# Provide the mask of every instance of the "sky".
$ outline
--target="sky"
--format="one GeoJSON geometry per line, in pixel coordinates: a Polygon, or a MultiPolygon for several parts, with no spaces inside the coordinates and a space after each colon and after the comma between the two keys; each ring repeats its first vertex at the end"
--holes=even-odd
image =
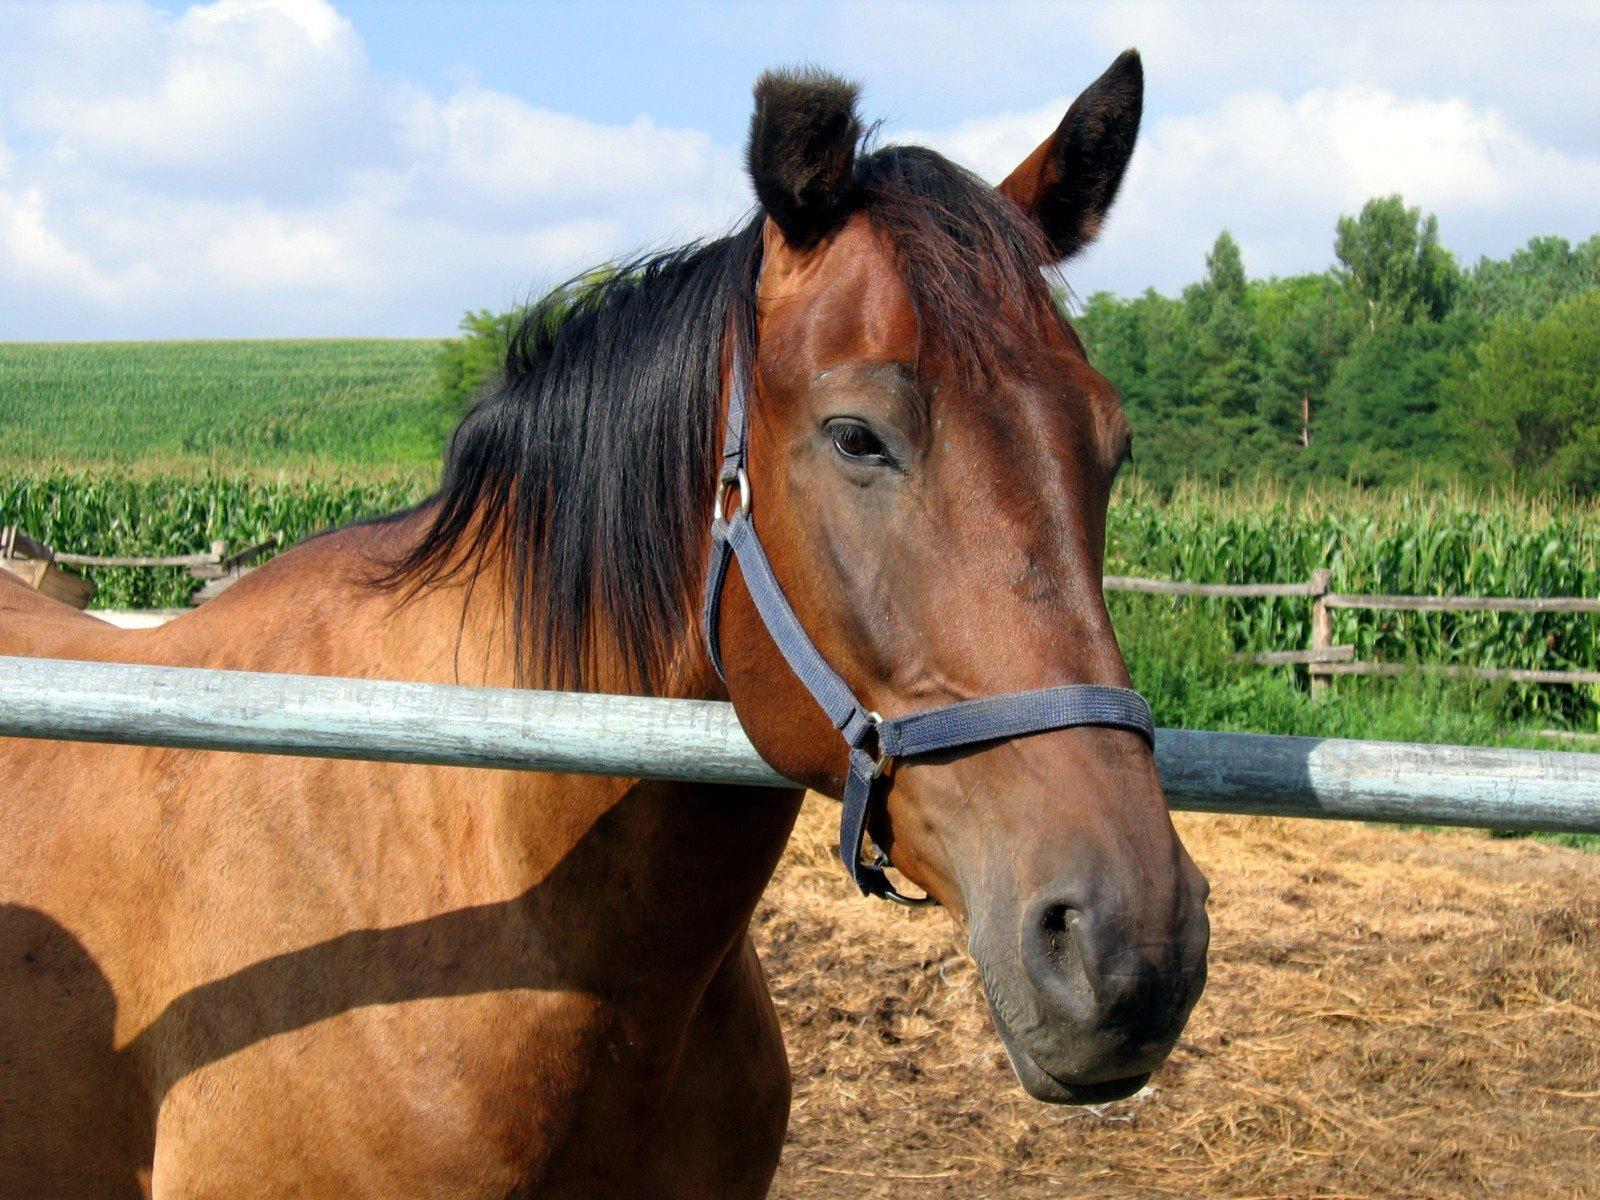
{"type": "Polygon", "coordinates": [[[1442,239],[1467,265],[1548,233],[1582,240],[1600,227],[1600,3],[1435,4],[1099,2],[555,3],[419,0],[223,0],[187,6],[133,0],[0,0],[0,341],[449,334],[466,309],[512,305],[600,260],[727,231],[753,203],[740,163],[752,82],[764,68],[808,61],[861,82],[865,118],[881,121],[880,140],[928,143],[996,182],[1050,133],[1075,95],[1128,45],[1143,52],[1148,92],[1143,132],[1123,191],[1099,241],[1065,269],[1076,294],[1176,290],[1202,273],[1205,251],[1224,226],[1236,235],[1253,276],[1326,268],[1337,216],[1391,191],[1440,216],[1442,239]]]}

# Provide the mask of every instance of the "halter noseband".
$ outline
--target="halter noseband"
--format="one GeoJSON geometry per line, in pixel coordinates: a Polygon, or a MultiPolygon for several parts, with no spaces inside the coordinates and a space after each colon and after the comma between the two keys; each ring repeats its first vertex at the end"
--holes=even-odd
{"type": "Polygon", "coordinates": [[[737,348],[733,357],[727,428],[711,528],[712,544],[703,618],[710,656],[719,676],[725,678],[719,635],[721,601],[730,561],[737,559],[747,590],[764,624],[793,672],[839,731],[849,747],[849,766],[841,816],[840,857],[861,892],[904,904],[930,903],[929,897],[907,897],[896,890],[882,868],[890,865],[881,848],[873,861],[863,860],[862,845],[878,779],[890,762],[965,746],[1071,727],[1100,726],[1134,731],[1154,746],[1154,727],[1148,703],[1132,689],[1096,684],[1071,684],[963,701],[887,719],[865,708],[814,646],[784,594],[754,528],[747,471],[749,378],[737,348]],[[724,513],[724,496],[737,486],[739,505],[731,514],[724,513]]]}

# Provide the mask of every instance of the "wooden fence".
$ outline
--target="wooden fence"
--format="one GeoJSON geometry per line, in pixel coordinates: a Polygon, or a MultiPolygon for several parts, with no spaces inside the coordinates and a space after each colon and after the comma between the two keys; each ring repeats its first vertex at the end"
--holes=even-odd
{"type": "Polygon", "coordinates": [[[1442,676],[1550,684],[1600,684],[1600,670],[1551,670],[1431,664],[1408,664],[1355,660],[1353,645],[1334,645],[1332,614],[1334,609],[1393,610],[1461,613],[1478,612],[1600,614],[1600,599],[1577,597],[1497,597],[1469,596],[1369,595],[1338,593],[1332,589],[1331,572],[1319,568],[1306,582],[1249,584],[1206,584],[1123,576],[1105,576],[1104,590],[1181,597],[1253,599],[1297,597],[1311,602],[1310,642],[1305,648],[1265,651],[1241,656],[1260,665],[1304,665],[1308,670],[1314,695],[1322,694],[1330,677],[1340,675],[1399,675],[1418,670],[1442,676]]]}
{"type": "MultiPolygon", "coordinates": [[[[1323,694],[1331,677],[1354,675],[1390,676],[1419,671],[1445,676],[1540,684],[1600,684],[1600,670],[1556,670],[1433,664],[1409,664],[1356,660],[1354,646],[1334,644],[1332,613],[1335,609],[1391,610],[1458,613],[1484,612],[1585,614],[1600,615],[1600,599],[1579,597],[1510,597],[1347,594],[1333,591],[1330,570],[1318,569],[1304,582],[1234,584],[1203,583],[1113,575],[1104,578],[1105,591],[1181,597],[1251,599],[1304,598],[1311,603],[1310,635],[1307,647],[1254,652],[1242,657],[1261,666],[1306,666],[1314,697],[1323,694]]],[[[249,571],[255,561],[278,546],[276,537],[230,555],[225,542],[213,542],[208,552],[170,556],[100,556],[55,552],[39,547],[56,565],[85,567],[182,568],[206,584],[190,601],[201,604],[249,571]]],[[[6,529],[9,540],[0,545],[0,557],[10,553],[13,539],[39,546],[16,531],[6,529]]],[[[120,625],[160,623],[122,614],[102,614],[120,625]]]]}
{"type": "Polygon", "coordinates": [[[0,527],[0,568],[13,571],[39,590],[81,609],[93,598],[93,585],[59,570],[63,567],[120,568],[183,568],[194,579],[204,584],[189,600],[196,605],[208,600],[249,572],[257,560],[279,546],[277,535],[243,550],[230,553],[226,541],[213,541],[206,552],[181,555],[153,556],[105,556],[58,552],[12,526],[0,527]],[[47,580],[57,581],[54,589],[44,585],[47,580]]]}
{"type": "MultiPolygon", "coordinates": [[[[765,787],[794,786],[761,760],[726,703],[7,657],[0,657],[0,735],[410,763],[675,779],[765,787]]],[[[1156,738],[1157,767],[1172,808],[1198,811],[1487,827],[1508,830],[1600,833],[1600,755],[1160,729],[1156,738]]]]}

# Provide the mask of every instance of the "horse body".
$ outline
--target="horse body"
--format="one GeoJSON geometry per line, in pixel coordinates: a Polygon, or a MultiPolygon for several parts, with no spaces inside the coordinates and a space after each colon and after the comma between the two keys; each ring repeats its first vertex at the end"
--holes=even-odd
{"type": "MultiPolygon", "coordinates": [[[[1099,587],[1106,503],[1130,434],[1117,402],[1052,301],[1040,271],[1093,237],[1127,167],[1142,101],[1141,67],[1129,53],[1077,100],[1058,131],[997,190],[926,150],[890,147],[861,157],[853,88],[816,73],[762,78],[748,159],[761,211],[729,238],[650,259],[581,291],[569,312],[534,312],[508,355],[505,377],[457,429],[439,494],[415,511],[323,536],[283,555],[198,611],[153,632],[119,632],[0,579],[0,654],[731,699],[755,745],[784,775],[839,797],[847,768],[840,736],[787,666],[736,568],[727,575],[717,619],[725,687],[697,627],[733,361],[749,364],[748,497],[770,564],[811,643],[860,704],[895,717],[950,702],[1058,685],[1128,683],[1099,587]]],[[[747,925],[797,816],[800,792],[10,740],[0,753],[0,1196],[761,1196],[781,1150],[790,1088],[783,1046],[747,925]]],[[[1205,979],[1205,885],[1173,831],[1146,740],[1104,723],[963,746],[901,763],[868,810],[869,837],[966,928],[998,1031],[1024,1088],[1050,1102],[1101,1102],[1134,1092],[1170,1051],[1205,979]]]]}
{"type": "MultiPolygon", "coordinates": [[[[606,1194],[640,1187],[665,1195],[761,1195],[775,1165],[787,1111],[787,1071],[775,1018],[745,927],[798,810],[794,796],[494,772],[6,740],[0,867],[8,901],[0,920],[0,1048],[33,1044],[32,1054],[0,1053],[0,1195],[131,1195],[138,1163],[158,1195],[429,1195],[606,1194]],[[596,888],[626,901],[611,908],[594,904],[596,888]]],[[[436,632],[459,619],[459,603],[395,605],[355,576],[370,543],[405,536],[406,526],[348,529],[289,552],[208,606],[157,631],[119,631],[13,586],[0,585],[0,653],[251,670],[319,669],[323,673],[450,682],[476,654],[481,685],[502,682],[469,623],[459,649],[436,632]]]]}

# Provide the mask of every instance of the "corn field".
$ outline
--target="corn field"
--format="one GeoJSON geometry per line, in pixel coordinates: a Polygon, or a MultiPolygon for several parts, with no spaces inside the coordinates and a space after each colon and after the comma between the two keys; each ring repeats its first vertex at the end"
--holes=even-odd
{"type": "MultiPolygon", "coordinates": [[[[1439,595],[1600,596],[1600,508],[1512,497],[1488,498],[1421,490],[1368,495],[1348,491],[1299,497],[1270,491],[1185,489],[1169,496],[1133,484],[1122,489],[1112,505],[1108,530],[1108,571],[1200,582],[1291,582],[1327,567],[1339,592],[1439,595]]],[[[0,469],[0,523],[14,523],[60,550],[107,555],[196,553],[219,539],[238,549],[276,535],[285,546],[326,529],[415,503],[432,488],[432,471],[323,478],[217,473],[199,476],[108,471],[0,469]]],[[[1354,644],[1357,657],[1384,661],[1591,670],[1600,664],[1600,619],[1585,615],[1334,611],[1334,642],[1354,644]]],[[[1308,642],[1310,606],[1306,599],[1217,600],[1123,597],[1118,603],[1176,606],[1222,628],[1235,651],[1301,648],[1308,642]]],[[[181,607],[197,585],[181,570],[93,569],[97,607],[181,607]]],[[[1517,709],[1575,718],[1600,712],[1600,688],[1529,687],[1516,689],[1517,709]]]]}
{"type": "MultiPolygon", "coordinates": [[[[1318,567],[1331,570],[1333,590],[1349,593],[1527,597],[1600,596],[1600,508],[1590,504],[1511,497],[1488,498],[1425,488],[1370,494],[1349,491],[1293,496],[1268,490],[1181,489],[1171,497],[1130,486],[1113,503],[1108,532],[1108,571],[1198,582],[1290,582],[1307,580],[1318,567]]],[[[1600,663],[1600,617],[1568,614],[1434,613],[1337,609],[1333,613],[1335,644],[1352,644],[1358,659],[1498,667],[1594,670],[1600,663]]],[[[1308,643],[1311,606],[1307,600],[1154,600],[1141,603],[1182,603],[1224,626],[1236,651],[1304,648],[1308,643]]],[[[1518,688],[1522,704],[1537,711],[1600,706],[1600,688],[1518,688]]]]}
{"type": "MultiPolygon", "coordinates": [[[[325,530],[412,504],[429,492],[432,474],[371,479],[265,478],[246,475],[177,476],[59,471],[37,473],[0,468],[0,524],[14,524],[58,550],[97,555],[174,555],[204,552],[212,540],[224,540],[235,551],[276,536],[285,546],[325,530]]],[[[95,608],[182,607],[198,584],[181,569],[93,568],[85,572],[97,585],[95,608]]]]}
{"type": "Polygon", "coordinates": [[[126,464],[168,463],[189,470],[305,466],[314,462],[342,468],[437,462],[452,415],[438,398],[438,341],[422,339],[331,339],[195,342],[0,344],[0,453],[11,463],[126,464]]]}

